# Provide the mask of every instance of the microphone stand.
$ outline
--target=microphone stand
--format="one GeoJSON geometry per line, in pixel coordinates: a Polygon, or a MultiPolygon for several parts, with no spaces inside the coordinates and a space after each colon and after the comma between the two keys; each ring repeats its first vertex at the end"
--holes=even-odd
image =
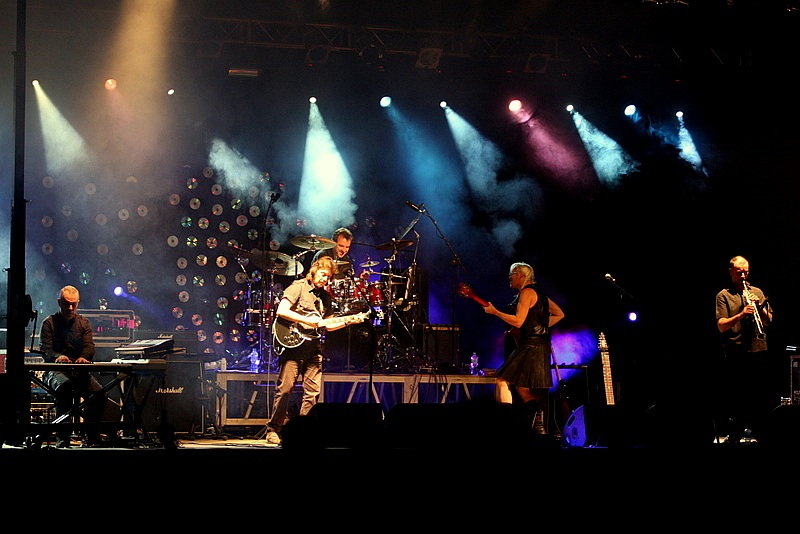
{"type": "MultiPolygon", "coordinates": [[[[266,293],[266,277],[262,276],[262,296],[260,305],[259,324],[259,340],[258,352],[260,359],[259,371],[266,365],[267,375],[265,385],[266,416],[269,421],[271,417],[272,402],[270,402],[268,386],[275,356],[274,348],[271,340],[266,342],[267,354],[266,360],[264,356],[264,349],[265,345],[264,338],[265,333],[271,338],[274,309],[273,303],[274,278],[275,270],[271,265],[269,270],[269,291],[266,293]],[[269,318],[265,317],[265,302],[268,294],[269,301],[269,318]],[[267,325],[265,330],[265,322],[267,325]]],[[[280,193],[270,192],[269,201],[264,212],[263,230],[260,237],[260,249],[263,253],[263,264],[266,265],[267,251],[267,231],[269,215],[274,203],[280,198],[280,193]]],[[[266,436],[268,426],[265,426],[256,436],[256,440],[266,436]]]]}
{"type": "MultiPolygon", "coordinates": [[[[454,268],[453,277],[451,309],[451,326],[455,326],[456,295],[457,295],[459,267],[467,275],[467,271],[460,258],[453,248],[449,241],[443,233],[434,218],[426,208],[423,213],[429,218],[436,229],[437,234],[446,244],[452,255],[450,262],[454,268]]],[[[455,360],[460,362],[459,347],[456,347],[455,336],[451,336],[453,345],[451,353],[455,356],[455,360]]]]}

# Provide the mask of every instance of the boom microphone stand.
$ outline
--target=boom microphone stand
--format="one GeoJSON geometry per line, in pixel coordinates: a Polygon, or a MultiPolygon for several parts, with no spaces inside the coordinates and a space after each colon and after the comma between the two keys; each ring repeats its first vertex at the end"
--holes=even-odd
{"type": "MultiPolygon", "coordinates": [[[[452,258],[450,262],[454,269],[453,274],[451,316],[451,325],[455,325],[456,321],[455,313],[456,307],[456,299],[458,284],[458,277],[459,269],[463,270],[464,274],[468,273],[462,262],[458,254],[457,254],[448,240],[441,230],[436,221],[424,204],[422,204],[418,207],[406,200],[407,205],[425,215],[430,219],[436,230],[437,235],[443,240],[452,254],[452,258]]],[[[459,349],[456,345],[455,336],[453,336],[452,341],[453,345],[452,349],[456,360],[460,361],[459,349]]]]}

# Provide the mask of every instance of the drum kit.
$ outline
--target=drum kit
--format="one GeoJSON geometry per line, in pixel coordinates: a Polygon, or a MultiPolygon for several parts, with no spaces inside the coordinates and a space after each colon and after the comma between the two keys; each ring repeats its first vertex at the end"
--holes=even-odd
{"type": "MultiPolygon", "coordinates": [[[[371,275],[377,275],[381,280],[371,282],[351,275],[332,280],[329,288],[335,313],[340,316],[369,312],[373,315],[373,325],[385,325],[384,333],[379,337],[375,359],[379,370],[399,370],[403,364],[410,364],[411,357],[392,331],[396,325],[393,316],[408,333],[409,338],[413,338],[413,323],[409,329],[397,313],[397,308],[413,306],[413,268],[403,271],[406,276],[396,274],[392,266],[399,251],[412,245],[414,241],[393,239],[374,247],[378,251],[392,251],[391,256],[385,260],[390,268],[379,272],[371,270],[381,263],[370,259],[358,265],[371,275]]],[[[307,236],[297,236],[290,239],[291,244],[305,250],[294,256],[275,251],[248,250],[234,246],[225,247],[239,256],[248,258],[251,263],[269,275],[264,290],[254,290],[249,276],[245,312],[241,322],[246,328],[259,328],[259,354],[268,356],[261,358],[262,365],[271,370],[277,370],[278,357],[275,348],[271,343],[271,329],[275,316],[275,309],[280,298],[275,291],[274,276],[298,277],[304,273],[304,266],[298,259],[307,253],[333,248],[336,243],[332,240],[312,234],[307,236]]]]}

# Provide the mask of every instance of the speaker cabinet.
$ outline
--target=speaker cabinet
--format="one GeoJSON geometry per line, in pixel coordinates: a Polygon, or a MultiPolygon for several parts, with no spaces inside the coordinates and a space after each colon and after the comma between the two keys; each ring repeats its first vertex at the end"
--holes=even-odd
{"type": "Polygon", "coordinates": [[[779,405],[770,412],[767,419],[766,427],[766,431],[759,436],[759,440],[763,440],[767,446],[775,448],[791,449],[796,449],[800,443],[800,405],[779,405]]]}
{"type": "Polygon", "coordinates": [[[381,404],[372,403],[334,403],[325,402],[314,405],[307,416],[315,421],[316,425],[306,425],[307,428],[312,429],[316,434],[307,437],[321,440],[321,446],[328,448],[349,448],[370,449],[382,444],[383,436],[383,416],[381,404]]]}
{"type": "Polygon", "coordinates": [[[460,372],[460,359],[459,354],[460,350],[459,325],[418,324],[415,328],[416,346],[421,348],[422,352],[444,372],[460,372]]]}
{"type": "Polygon", "coordinates": [[[138,402],[145,401],[143,412],[143,422],[146,430],[153,433],[161,423],[167,422],[174,428],[176,433],[203,433],[204,420],[202,399],[203,391],[203,363],[196,359],[177,360],[173,354],[168,361],[163,384],[157,377],[141,376],[136,392],[138,402]],[[147,394],[147,399],[141,398],[147,394]]]}
{"type": "Polygon", "coordinates": [[[427,403],[416,404],[412,403],[397,404],[391,408],[387,415],[385,423],[388,443],[391,447],[405,449],[450,449],[475,447],[505,450],[529,445],[530,423],[515,405],[496,403],[493,399],[484,402],[454,403],[437,404],[427,403]]]}

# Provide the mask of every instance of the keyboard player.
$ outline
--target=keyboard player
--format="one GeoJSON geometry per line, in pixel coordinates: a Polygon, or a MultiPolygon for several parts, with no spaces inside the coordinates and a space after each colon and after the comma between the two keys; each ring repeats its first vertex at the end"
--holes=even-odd
{"type": "MultiPolygon", "coordinates": [[[[57,299],[59,311],[49,316],[43,321],[40,332],[40,349],[46,362],[87,364],[93,361],[95,354],[95,346],[92,326],[89,319],[77,313],[80,297],[78,289],[68,284],[60,290],[57,299]]],[[[57,418],[72,411],[81,398],[88,399],[82,414],[84,421],[90,423],[99,422],[108,399],[105,394],[91,395],[103,388],[94,374],[77,370],[63,371],[44,371],[43,382],[53,391],[56,414],[57,418]]],[[[72,426],[65,424],[65,428],[57,432],[56,446],[60,448],[69,447],[71,443],[72,426]]],[[[90,430],[85,437],[85,445],[90,446],[101,444],[100,433],[96,430],[90,430]]],[[[70,422],[68,417],[66,423],[70,422]]]]}

